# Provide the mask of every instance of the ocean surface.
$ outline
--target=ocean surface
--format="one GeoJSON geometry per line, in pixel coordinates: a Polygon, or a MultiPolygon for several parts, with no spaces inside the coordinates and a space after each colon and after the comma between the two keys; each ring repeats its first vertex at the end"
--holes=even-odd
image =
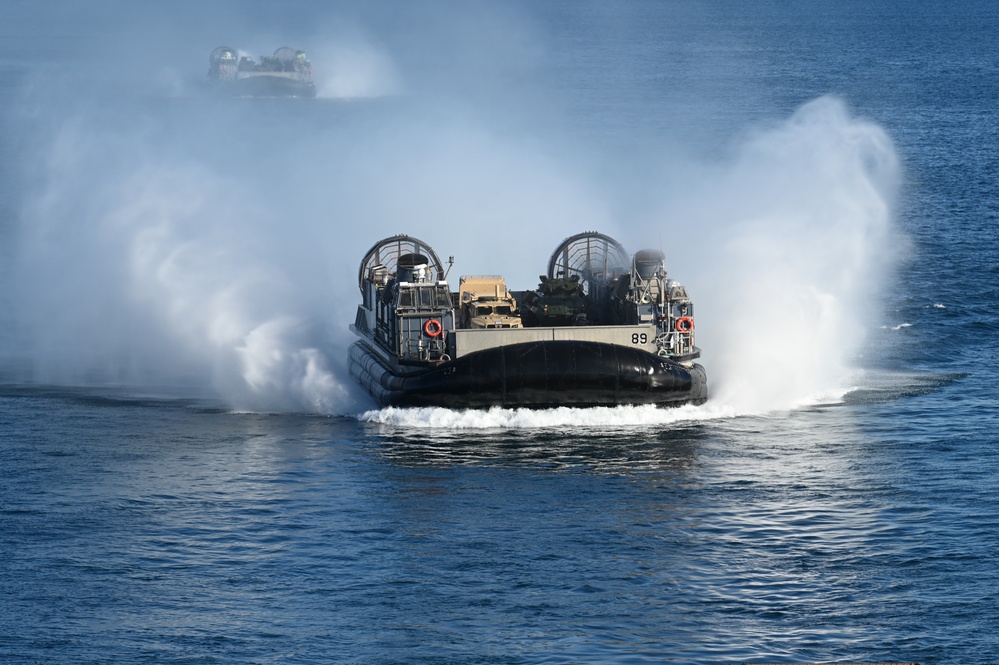
{"type": "Polygon", "coordinates": [[[0,663],[762,663],[916,661],[926,664],[999,663],[999,365],[999,5],[992,2],[651,2],[92,2],[8,0],[0,5],[0,663]],[[455,259],[452,287],[460,274],[504,274],[513,289],[532,288],[562,238],[588,229],[608,233],[630,249],[663,248],[669,270],[691,293],[712,398],[703,407],[519,411],[377,410],[345,372],[359,260],[383,236],[410,233],[455,259]],[[285,45],[308,52],[319,88],[316,100],[219,98],[204,88],[209,52],[224,43],[257,58],[285,45]]]}

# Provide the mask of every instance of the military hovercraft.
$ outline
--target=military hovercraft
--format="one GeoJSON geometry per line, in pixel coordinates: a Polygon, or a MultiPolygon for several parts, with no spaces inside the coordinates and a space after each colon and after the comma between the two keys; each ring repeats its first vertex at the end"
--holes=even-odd
{"type": "Polygon", "coordinates": [[[462,276],[457,293],[451,291],[447,279],[453,257],[446,268],[429,244],[408,235],[396,235],[376,243],[361,261],[358,279],[362,297],[351,329],[360,339],[349,348],[350,372],[381,406],[468,408],[508,407],[547,408],[559,406],[583,407],[650,404],[668,406],[703,403],[708,397],[705,368],[693,361],[701,355],[694,339],[693,305],[684,286],[667,275],[662,251],[645,249],[630,257],[618,242],[603,234],[588,232],[569,237],[554,251],[537,290],[510,292],[501,276],[462,276]]]}
{"type": "Polygon", "coordinates": [[[315,98],[316,90],[313,81],[311,63],[304,52],[285,47],[278,48],[271,57],[262,56],[259,63],[246,56],[239,56],[234,48],[221,46],[211,51],[208,81],[216,93],[242,97],[294,97],[315,98]]]}

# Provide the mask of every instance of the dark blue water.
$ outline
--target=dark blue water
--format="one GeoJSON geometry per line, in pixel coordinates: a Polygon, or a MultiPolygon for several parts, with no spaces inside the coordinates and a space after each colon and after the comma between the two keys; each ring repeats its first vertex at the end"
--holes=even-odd
{"type": "Polygon", "coordinates": [[[115,3],[12,2],[0,7],[0,656],[4,662],[320,663],[999,662],[999,469],[997,264],[999,8],[987,2],[791,4],[688,3],[329,6],[325,3],[137,6],[115,3]],[[370,244],[393,233],[409,232],[456,256],[456,273],[500,273],[527,289],[561,238],[592,227],[636,244],[666,244],[668,263],[693,294],[713,399],[701,409],[513,412],[375,411],[342,372],[358,262],[370,244]],[[210,49],[228,42],[257,56],[284,44],[308,49],[321,84],[316,102],[212,99],[198,89],[210,49]]]}

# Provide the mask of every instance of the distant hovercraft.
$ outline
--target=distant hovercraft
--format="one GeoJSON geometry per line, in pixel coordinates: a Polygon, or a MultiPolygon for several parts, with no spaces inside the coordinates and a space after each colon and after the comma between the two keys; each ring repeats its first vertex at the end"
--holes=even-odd
{"type": "Polygon", "coordinates": [[[291,97],[314,98],[317,93],[313,81],[311,63],[304,52],[285,47],[278,48],[271,57],[262,56],[259,63],[246,56],[238,56],[237,51],[227,46],[220,46],[211,52],[208,82],[214,91],[221,94],[240,97],[291,97]]]}

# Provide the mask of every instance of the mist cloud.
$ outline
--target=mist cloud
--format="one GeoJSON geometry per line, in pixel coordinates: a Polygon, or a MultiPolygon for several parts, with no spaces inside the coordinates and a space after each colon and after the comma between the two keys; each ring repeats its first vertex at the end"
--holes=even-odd
{"type": "MultiPolygon", "coordinates": [[[[564,119],[570,104],[544,80],[523,79],[546,55],[537,26],[511,9],[495,14],[479,5],[451,18],[437,6],[431,37],[413,37],[389,16],[323,15],[298,43],[287,42],[288,24],[254,33],[247,21],[191,59],[192,79],[161,68],[144,92],[162,85],[159,96],[102,96],[67,78],[58,93],[41,86],[28,89],[13,123],[23,135],[23,187],[8,245],[11,262],[3,283],[11,309],[0,355],[6,374],[24,380],[73,384],[184,385],[241,409],[357,413],[371,406],[346,374],[347,325],[355,318],[357,262],[375,241],[396,233],[411,233],[457,259],[452,281],[460,274],[504,273],[513,288],[532,288],[556,244],[573,233],[592,229],[618,237],[631,251],[663,243],[671,273],[688,285],[697,307],[698,338],[718,415],[781,409],[848,387],[865,332],[876,315],[877,296],[892,267],[892,213],[899,167],[890,140],[876,124],[853,117],[843,100],[820,98],[751,133],[719,158],[690,158],[694,150],[669,151],[677,135],[642,154],[649,171],[637,181],[605,164],[614,153],[592,145],[564,119]],[[271,38],[311,52],[320,100],[223,100],[202,96],[194,83],[207,67],[207,53],[220,43],[254,48],[271,38]]],[[[223,31],[196,30],[199,41],[223,31]]]]}

